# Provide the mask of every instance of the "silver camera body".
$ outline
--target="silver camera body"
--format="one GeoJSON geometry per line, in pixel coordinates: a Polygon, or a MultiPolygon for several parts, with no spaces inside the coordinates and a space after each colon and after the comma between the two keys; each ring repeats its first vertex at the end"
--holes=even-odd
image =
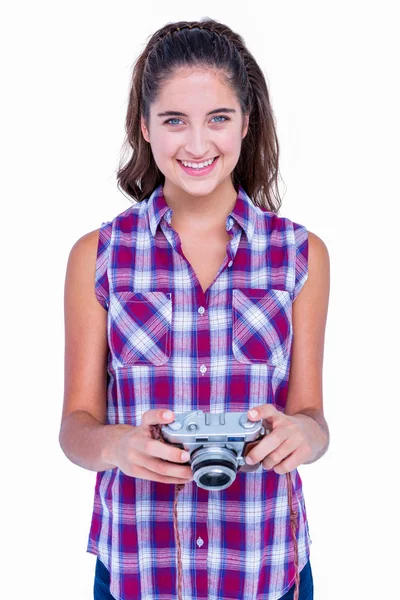
{"type": "Polygon", "coordinates": [[[166,442],[186,450],[190,455],[189,462],[191,466],[194,480],[198,486],[207,490],[222,490],[230,486],[236,478],[237,471],[254,471],[258,468],[260,463],[250,466],[245,463],[245,457],[250,449],[269,431],[264,428],[262,420],[254,421],[249,420],[246,412],[207,413],[201,410],[196,410],[174,415],[176,420],[161,427],[161,435],[166,442]]]}

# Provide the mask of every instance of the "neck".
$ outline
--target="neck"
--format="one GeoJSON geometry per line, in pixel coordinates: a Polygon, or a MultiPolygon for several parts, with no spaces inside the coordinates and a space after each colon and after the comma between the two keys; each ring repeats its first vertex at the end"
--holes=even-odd
{"type": "Polygon", "coordinates": [[[209,194],[205,196],[193,195],[167,181],[163,187],[163,192],[166,202],[173,212],[171,223],[176,230],[180,227],[199,232],[222,227],[225,229],[226,218],[231,212],[235,205],[237,197],[237,193],[229,177],[228,182],[224,182],[209,194]]]}

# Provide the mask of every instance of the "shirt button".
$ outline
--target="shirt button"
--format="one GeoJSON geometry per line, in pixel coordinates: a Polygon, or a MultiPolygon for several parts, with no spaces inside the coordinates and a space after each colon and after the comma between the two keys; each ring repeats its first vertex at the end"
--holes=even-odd
{"type": "Polygon", "coordinates": [[[203,364],[202,366],[201,364],[200,371],[203,375],[207,370],[207,367],[203,364]]]}
{"type": "Polygon", "coordinates": [[[200,536],[197,540],[197,544],[200,548],[204,543],[204,542],[202,538],[200,536]]]}
{"type": "Polygon", "coordinates": [[[198,313],[202,315],[205,311],[205,308],[201,306],[201,307],[198,308],[198,313]]]}
{"type": "Polygon", "coordinates": [[[233,265],[233,261],[229,261],[228,266],[229,267],[231,267],[233,265]]]}

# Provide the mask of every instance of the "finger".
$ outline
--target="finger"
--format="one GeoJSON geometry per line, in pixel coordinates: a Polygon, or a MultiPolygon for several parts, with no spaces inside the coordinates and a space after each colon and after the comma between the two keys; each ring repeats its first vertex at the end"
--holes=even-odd
{"type": "Polygon", "coordinates": [[[180,465],[173,462],[169,462],[168,460],[162,460],[161,458],[155,457],[150,454],[143,454],[140,461],[141,466],[157,474],[166,477],[188,479],[192,477],[193,475],[190,465],[180,465]]]}
{"type": "Polygon", "coordinates": [[[270,470],[277,465],[278,465],[292,454],[299,446],[299,441],[294,438],[295,437],[290,437],[283,442],[277,449],[270,453],[263,459],[262,463],[263,469],[270,470]]]}
{"type": "Polygon", "coordinates": [[[265,404],[249,409],[248,414],[249,418],[252,420],[266,419],[276,417],[280,415],[280,413],[273,404],[265,404]]]}
{"type": "Polygon", "coordinates": [[[246,458],[246,462],[249,464],[254,464],[263,460],[271,453],[275,451],[283,442],[289,438],[289,430],[286,428],[279,428],[274,430],[262,439],[249,453],[246,458]]]}
{"type": "Polygon", "coordinates": [[[292,471],[302,464],[304,459],[302,458],[301,449],[297,448],[293,453],[280,463],[274,467],[274,471],[278,474],[284,474],[292,471]]]}
{"type": "Polygon", "coordinates": [[[177,477],[169,475],[161,474],[143,466],[135,465],[133,477],[138,477],[142,479],[155,481],[164,483],[175,484],[184,484],[189,481],[193,480],[193,473],[188,477],[177,477]]]}
{"type": "Polygon", "coordinates": [[[174,419],[174,415],[173,411],[166,409],[153,409],[146,411],[143,415],[141,424],[146,427],[150,427],[150,426],[159,424],[172,422],[174,419]]]}
{"type": "Polygon", "coordinates": [[[189,461],[190,457],[190,453],[180,448],[176,447],[167,443],[158,441],[153,439],[147,439],[144,448],[145,452],[150,455],[156,457],[175,463],[180,463],[189,461]]]}

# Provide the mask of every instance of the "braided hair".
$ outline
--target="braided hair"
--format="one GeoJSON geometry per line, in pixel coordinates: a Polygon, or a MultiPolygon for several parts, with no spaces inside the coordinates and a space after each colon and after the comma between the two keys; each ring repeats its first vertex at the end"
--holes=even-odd
{"type": "Polygon", "coordinates": [[[151,36],[133,67],[126,120],[126,135],[123,147],[130,155],[125,164],[120,163],[117,175],[118,187],[137,203],[146,198],[166,179],[154,160],[150,145],[143,137],[141,129],[141,116],[148,127],[150,116],[150,107],[155,101],[164,83],[171,79],[179,69],[210,69],[219,73],[236,95],[243,115],[249,115],[249,125],[247,133],[242,142],[240,156],[231,175],[233,186],[242,185],[256,206],[278,213],[281,206],[277,180],[279,172],[279,145],[276,132],[274,115],[270,104],[268,88],[263,72],[246,46],[242,37],[224,24],[209,18],[198,21],[181,21],[165,25],[151,36]]]}

